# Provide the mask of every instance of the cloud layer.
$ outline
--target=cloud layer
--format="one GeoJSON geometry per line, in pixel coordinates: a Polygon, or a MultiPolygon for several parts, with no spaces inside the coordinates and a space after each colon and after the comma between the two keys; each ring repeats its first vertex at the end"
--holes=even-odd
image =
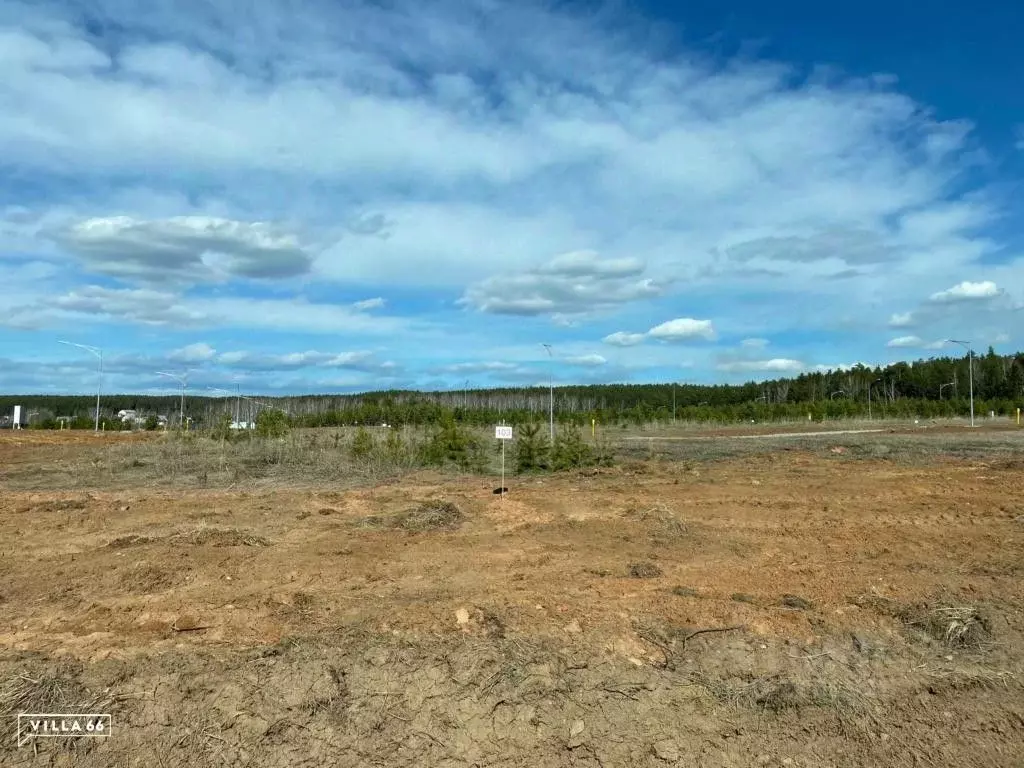
{"type": "MultiPolygon", "coordinates": [[[[718,382],[929,349],[936,339],[969,337],[976,344],[1019,344],[1024,266],[1013,229],[1019,202],[1005,192],[1020,181],[1002,174],[966,114],[945,121],[886,77],[858,78],[750,56],[726,61],[632,10],[581,11],[536,2],[316,3],[298,0],[283,7],[198,0],[137,6],[122,0],[95,0],[80,10],[63,2],[0,2],[0,165],[0,259],[7,281],[0,302],[0,341],[37,365],[12,367],[2,387],[61,386],[18,371],[59,370],[53,339],[70,335],[131,359],[277,372],[298,389],[371,382],[432,385],[470,375],[489,383],[544,381],[548,364],[541,342],[555,345],[555,376],[585,380],[661,380],[684,366],[698,380],[718,382]],[[372,348],[372,361],[345,357],[372,348]]],[[[126,369],[123,386],[148,385],[126,369]]]]}

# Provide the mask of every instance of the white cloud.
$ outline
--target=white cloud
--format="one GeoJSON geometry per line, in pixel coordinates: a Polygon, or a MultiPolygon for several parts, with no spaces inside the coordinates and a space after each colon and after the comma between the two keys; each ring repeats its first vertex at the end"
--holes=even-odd
{"type": "Polygon", "coordinates": [[[626,347],[638,345],[647,339],[652,339],[668,342],[675,342],[697,340],[714,341],[717,337],[712,321],[689,318],[677,318],[662,323],[651,328],[646,333],[638,333],[621,331],[605,336],[601,341],[612,346],[626,347]]]}
{"type": "Polygon", "coordinates": [[[892,314],[888,322],[888,326],[891,328],[906,328],[911,327],[914,323],[913,313],[909,312],[892,314]]]}
{"type": "Polygon", "coordinates": [[[461,373],[505,372],[517,370],[520,366],[509,362],[492,361],[490,362],[465,362],[442,367],[438,372],[461,373]]]}
{"type": "Polygon", "coordinates": [[[632,346],[642,343],[647,335],[643,333],[632,333],[619,331],[604,337],[602,340],[605,343],[615,346],[625,347],[632,346]]]}
{"type": "Polygon", "coordinates": [[[353,307],[358,310],[367,310],[383,308],[386,303],[385,299],[380,297],[377,297],[354,302],[353,307]]]}
{"type": "Polygon", "coordinates": [[[482,312],[512,315],[568,315],[592,313],[630,302],[658,297],[663,294],[666,286],[651,279],[638,279],[645,269],[643,263],[633,259],[603,259],[596,253],[585,251],[563,254],[536,268],[522,273],[491,277],[469,287],[459,301],[459,305],[468,306],[482,312]]]}
{"type": "Polygon", "coordinates": [[[75,324],[87,321],[106,323],[127,323],[161,327],[169,326],[220,329],[226,327],[321,334],[356,333],[365,335],[390,336],[401,332],[409,334],[411,325],[427,328],[428,323],[366,313],[335,304],[310,302],[298,298],[286,299],[256,298],[237,296],[200,297],[150,289],[108,288],[97,286],[86,286],[67,294],[14,306],[11,314],[13,318],[29,327],[75,324]]]}
{"type": "Polygon", "coordinates": [[[763,349],[769,345],[769,340],[761,338],[747,338],[740,341],[741,347],[749,349],[763,349]]]}
{"type": "Polygon", "coordinates": [[[565,358],[564,362],[572,365],[588,367],[599,366],[604,366],[607,362],[606,358],[598,354],[587,354],[565,358]]]}
{"type": "Polygon", "coordinates": [[[41,319],[45,319],[47,313],[55,310],[71,317],[85,315],[158,326],[171,325],[185,327],[197,324],[206,316],[201,309],[184,307],[179,302],[179,296],[171,292],[147,289],[116,289],[97,286],[85,286],[55,298],[50,302],[45,302],[28,308],[39,312],[41,319]]]}
{"type": "Polygon", "coordinates": [[[217,356],[217,363],[224,366],[251,371],[268,371],[311,368],[343,368],[368,371],[384,371],[396,369],[396,365],[389,361],[379,361],[374,353],[369,351],[361,351],[338,353],[310,350],[308,351],[277,354],[253,353],[246,351],[236,351],[223,353],[217,356]]]}
{"type": "Polygon", "coordinates": [[[313,260],[300,246],[295,236],[279,233],[265,223],[249,223],[209,217],[188,216],[146,221],[120,216],[84,220],[52,234],[56,241],[80,257],[90,271],[125,279],[150,281],[227,279],[232,277],[277,279],[305,274],[313,260]]]}
{"type": "Polygon", "coordinates": [[[726,362],[722,362],[717,365],[718,370],[731,373],[753,372],[795,373],[805,370],[806,366],[801,361],[783,358],[774,358],[765,360],[737,360],[726,362]]]}
{"type": "Polygon", "coordinates": [[[990,281],[975,282],[965,281],[949,289],[932,294],[929,299],[932,303],[951,303],[988,300],[999,296],[1001,292],[995,283],[990,281]]]}
{"type": "Polygon", "coordinates": [[[649,337],[660,340],[669,341],[696,340],[694,339],[714,340],[716,336],[712,322],[708,320],[698,320],[690,318],[678,318],[660,324],[650,329],[647,333],[649,337]]]}
{"type": "Polygon", "coordinates": [[[892,338],[886,345],[888,348],[915,348],[920,347],[924,344],[920,337],[911,335],[892,338]]]}
{"type": "Polygon", "coordinates": [[[168,356],[168,360],[183,363],[200,363],[212,360],[216,355],[216,350],[208,344],[200,342],[189,345],[171,352],[168,356]]]}

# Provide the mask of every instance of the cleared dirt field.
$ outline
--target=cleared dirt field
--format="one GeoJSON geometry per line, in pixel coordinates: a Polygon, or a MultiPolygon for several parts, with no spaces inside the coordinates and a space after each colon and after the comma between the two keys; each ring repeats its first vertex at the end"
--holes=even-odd
{"type": "Polygon", "coordinates": [[[511,479],[505,500],[493,495],[494,478],[416,472],[370,486],[363,475],[328,477],[299,470],[255,477],[214,465],[201,481],[183,458],[170,474],[157,459],[178,456],[157,437],[0,435],[0,765],[162,766],[498,766],[1020,766],[1024,755],[1024,431],[937,431],[784,441],[623,442],[616,468],[511,479]],[[17,749],[14,715],[18,712],[110,711],[115,729],[109,739],[45,740],[17,749]]]}

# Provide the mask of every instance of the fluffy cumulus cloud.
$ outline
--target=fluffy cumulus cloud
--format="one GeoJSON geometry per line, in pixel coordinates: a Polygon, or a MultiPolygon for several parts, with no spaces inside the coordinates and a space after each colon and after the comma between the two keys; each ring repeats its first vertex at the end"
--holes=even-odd
{"type": "MultiPolygon", "coordinates": [[[[890,340],[886,346],[895,349],[917,348],[933,353],[947,348],[946,338],[965,338],[980,346],[1008,344],[1014,339],[1008,330],[1018,326],[1022,303],[1018,297],[992,280],[967,280],[921,297],[916,308],[909,312],[899,313],[890,318],[889,327],[900,329],[914,328],[918,333],[899,336],[890,340]]],[[[1002,275],[1012,271],[1012,265],[1010,270],[1001,269],[1002,275]]]]}
{"type": "Polygon", "coordinates": [[[168,360],[175,362],[186,363],[200,363],[212,360],[216,354],[216,350],[207,343],[198,342],[173,351],[168,356],[168,360]]]}
{"type": "Polygon", "coordinates": [[[585,251],[563,254],[537,267],[521,273],[492,276],[468,288],[458,303],[482,312],[512,315],[568,315],[592,313],[610,309],[626,303],[659,297],[664,293],[665,286],[649,278],[642,278],[645,267],[644,263],[634,258],[604,259],[594,252],[585,251]]]}
{"type": "Polygon", "coordinates": [[[608,335],[603,338],[604,342],[611,345],[623,347],[634,346],[643,342],[646,337],[646,333],[634,333],[619,331],[608,335]]]}
{"type": "Polygon", "coordinates": [[[944,304],[961,302],[986,301],[998,297],[1001,292],[995,283],[990,281],[973,282],[964,281],[946,290],[939,291],[931,295],[929,300],[934,303],[944,304]]]}
{"type": "Polygon", "coordinates": [[[651,338],[666,341],[707,340],[715,340],[715,333],[711,320],[697,320],[690,318],[678,318],[660,324],[650,329],[646,334],[651,338]]]}
{"type": "MultiPolygon", "coordinates": [[[[871,359],[901,327],[924,338],[1004,338],[1019,326],[1024,260],[1007,245],[1013,183],[970,188],[971,172],[987,156],[966,115],[950,120],[898,90],[898,79],[845,77],[749,56],[724,62],[706,48],[682,46],[634,8],[585,13],[573,5],[501,0],[260,4],[198,0],[140,5],[120,0],[95,0],[80,8],[68,3],[0,0],[0,177],[0,258],[6,282],[0,301],[0,343],[50,350],[52,339],[69,335],[109,346],[114,357],[283,372],[276,385],[305,389],[357,381],[371,366],[394,360],[408,385],[456,380],[465,361],[494,359],[495,340],[515,338],[536,352],[543,341],[567,351],[553,362],[566,378],[662,379],[683,344],[696,350],[691,374],[715,382],[725,374],[792,371],[797,359],[820,365],[806,331],[843,340],[842,359],[871,359]],[[325,350],[375,350],[373,361],[354,361],[325,350]],[[736,345],[761,359],[724,360],[716,362],[736,345]],[[763,335],[780,357],[755,352],[763,335]],[[606,363],[589,350],[603,339],[606,363]]],[[[494,381],[543,381],[545,373],[512,360],[513,368],[476,371],[494,381]]]]}
{"type": "Polygon", "coordinates": [[[140,220],[119,216],[106,218],[92,218],[74,223],[51,235],[58,243],[81,259],[89,270],[95,273],[132,280],[158,281],[177,280],[199,281],[237,277],[270,279],[296,276],[307,273],[313,258],[304,252],[293,235],[276,233],[268,225],[197,216],[176,217],[162,220],[140,220]]]}
{"type": "Polygon", "coordinates": [[[908,335],[906,336],[896,337],[887,342],[886,346],[890,348],[920,348],[924,343],[920,337],[912,335],[908,335]]]}
{"type": "Polygon", "coordinates": [[[642,333],[636,333],[620,331],[604,337],[603,342],[614,346],[627,347],[642,343],[646,338],[666,342],[712,341],[716,339],[716,334],[712,321],[689,318],[676,318],[657,325],[642,333]]]}

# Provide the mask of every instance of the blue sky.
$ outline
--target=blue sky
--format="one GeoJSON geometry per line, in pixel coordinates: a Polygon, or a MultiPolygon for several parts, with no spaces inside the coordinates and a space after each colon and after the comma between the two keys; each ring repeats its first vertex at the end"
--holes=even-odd
{"type": "Polygon", "coordinates": [[[95,389],[94,359],[60,339],[104,348],[106,391],[160,392],[174,388],[155,371],[188,372],[191,389],[232,386],[269,393],[540,384],[552,369],[556,382],[664,381],[735,382],[847,365],[959,353],[942,342],[951,335],[1008,352],[1022,347],[1024,284],[1024,62],[1017,43],[1024,35],[1024,10],[1012,2],[914,4],[900,0],[843,6],[799,1],[596,4],[442,0],[435,3],[185,2],[0,2],[0,392],[87,392],[95,389]]]}

